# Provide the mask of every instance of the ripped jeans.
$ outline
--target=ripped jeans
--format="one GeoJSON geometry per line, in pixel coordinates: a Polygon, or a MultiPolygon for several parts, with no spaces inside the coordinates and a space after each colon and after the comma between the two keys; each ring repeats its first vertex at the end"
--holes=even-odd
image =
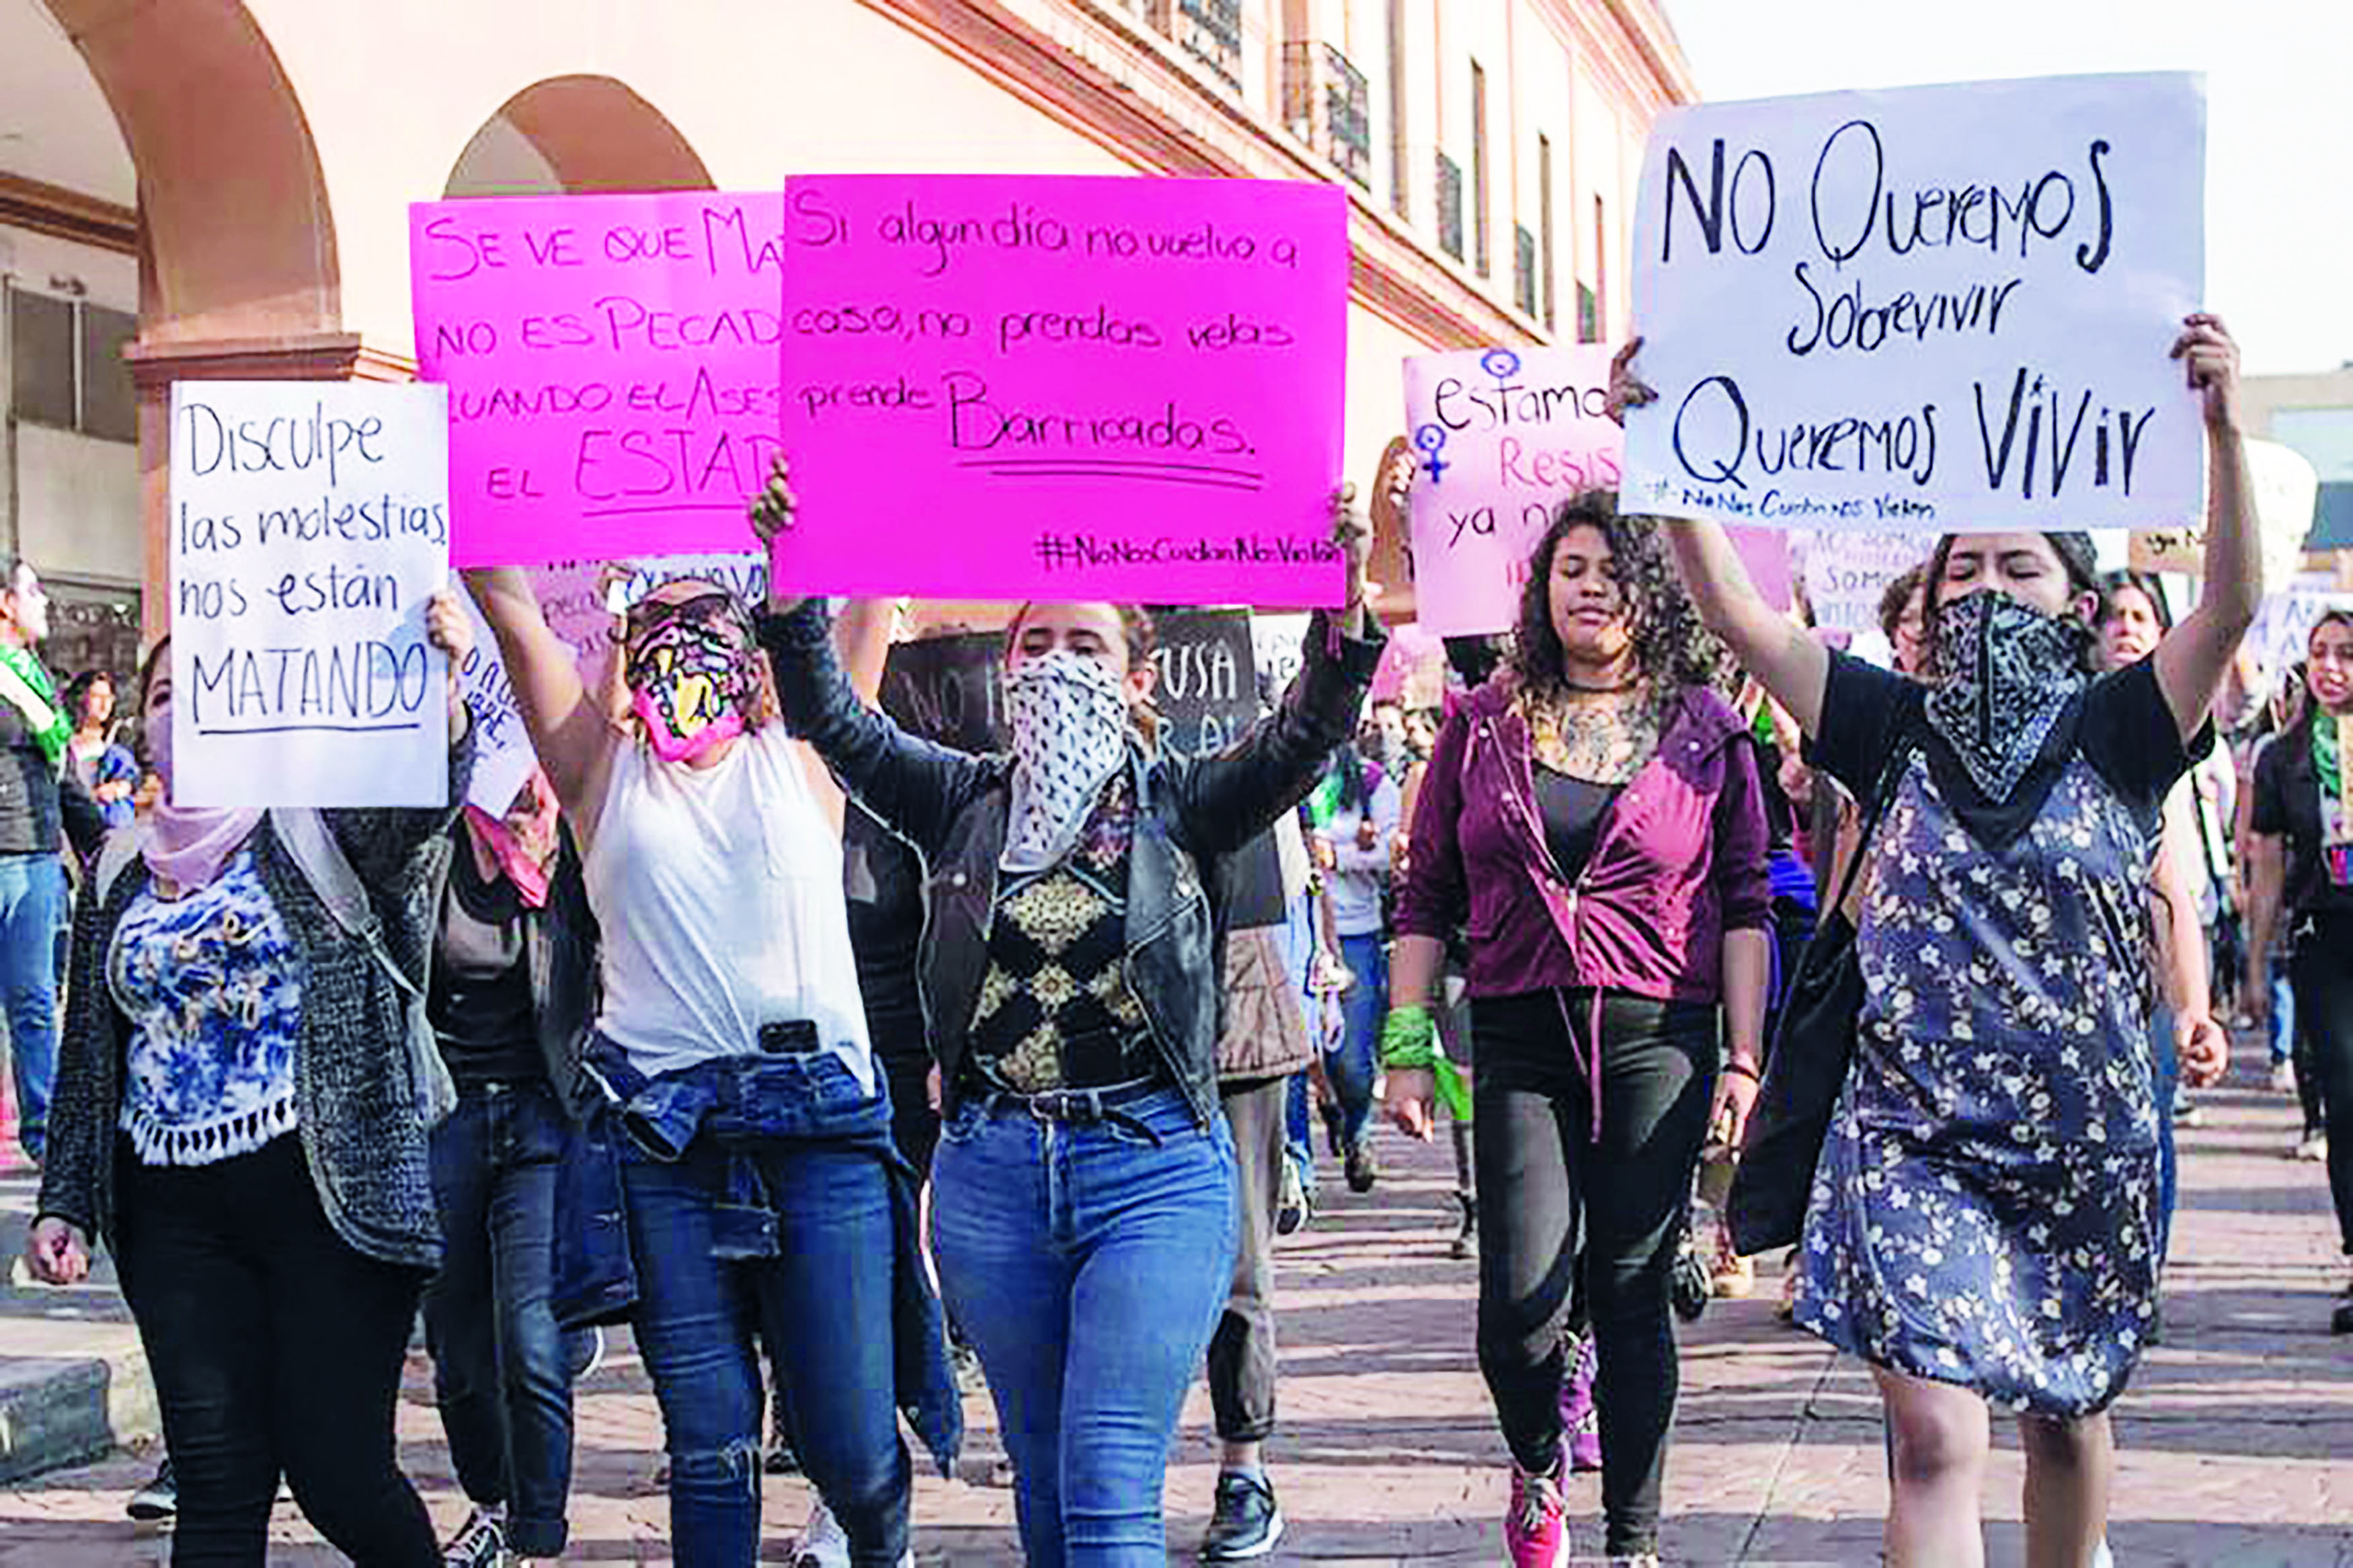
{"type": "Polygon", "coordinates": [[[849,1536],[853,1564],[896,1568],[908,1546],[912,1466],[899,1436],[893,1391],[893,1220],[884,1166],[867,1152],[781,1141],[757,1155],[776,1216],[776,1257],[744,1258],[732,1235],[723,1152],[702,1138],[675,1163],[658,1163],[623,1139],[622,1189],[640,1293],[634,1319],[637,1341],[662,1411],[670,1456],[672,1552],[680,1568],[752,1568],[759,1554],[763,1399],[754,1329],[775,1356],[799,1458],[849,1536]]]}

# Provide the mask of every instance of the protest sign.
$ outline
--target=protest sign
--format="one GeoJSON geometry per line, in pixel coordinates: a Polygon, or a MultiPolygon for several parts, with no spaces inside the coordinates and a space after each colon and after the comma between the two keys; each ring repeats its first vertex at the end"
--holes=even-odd
{"type": "Polygon", "coordinates": [[[1328,503],[1341,471],[1348,250],[1344,195],[1330,184],[1123,178],[871,175],[794,178],[786,191],[783,432],[801,506],[798,524],[776,547],[794,590],[808,594],[1337,605],[1345,581],[1328,503]]]}
{"type": "Polygon", "coordinates": [[[961,634],[893,644],[888,652],[879,695],[881,709],[911,733],[974,753],[996,753],[1008,749],[1009,738],[1002,700],[1003,634],[995,632],[961,634]]]}
{"type": "Polygon", "coordinates": [[[1913,533],[1879,531],[1833,532],[1803,530],[1793,541],[1803,563],[1803,579],[1817,627],[1849,637],[1878,629],[1879,603],[1888,585],[1928,559],[1935,540],[1913,533]]]}
{"type": "MultiPolygon", "coordinates": [[[[2275,442],[2249,438],[2244,444],[2247,468],[2262,542],[2262,558],[2265,583],[2274,584],[2287,583],[2303,563],[2306,542],[2312,530],[2319,489],[2318,474],[2312,463],[2293,449],[2275,442]]],[[[2129,542],[2129,559],[2134,571],[2202,575],[2208,529],[2201,516],[2196,521],[2174,527],[2135,531],[2129,542]]]]}
{"type": "MultiPolygon", "coordinates": [[[[1155,616],[1155,704],[1160,717],[1159,745],[1175,756],[1196,758],[1218,755],[1243,738],[1261,715],[1250,613],[1238,609],[1200,610],[1163,609],[1155,616]]],[[[1241,929],[1282,923],[1286,914],[1279,852],[1271,833],[1262,833],[1226,860],[1219,889],[1230,927],[1241,929]]]]}
{"type": "Polygon", "coordinates": [[[411,272],[419,375],[449,387],[453,559],[460,565],[517,564],[743,548],[747,537],[744,510],[776,454],[780,195],[684,192],[652,195],[528,197],[418,204],[411,208],[411,272]]]}
{"type": "Polygon", "coordinates": [[[2305,573],[2277,583],[2263,602],[2242,646],[2255,658],[2258,668],[2274,684],[2291,667],[2306,657],[2311,628],[2328,610],[2353,611],[2353,595],[2333,573],[2305,573]]]}
{"type": "Polygon", "coordinates": [[[1254,654],[1261,678],[1270,696],[1278,701],[1303,665],[1303,642],[1313,619],[1307,614],[1252,615],[1251,628],[1254,654]]]}
{"type": "Polygon", "coordinates": [[[474,724],[475,752],[467,802],[494,816],[502,816],[538,764],[494,637],[470,594],[461,595],[474,631],[474,647],[459,668],[461,689],[474,724]]]}
{"type": "Polygon", "coordinates": [[[1628,509],[1788,528],[1938,531],[2151,527],[2196,518],[2204,447],[2199,403],[2167,352],[2202,295],[2204,110],[2200,78],[2143,75],[1987,83],[1698,106],[1661,114],[1646,149],[1634,230],[1636,310],[1646,342],[1636,366],[1660,400],[1629,416],[1626,457],[1628,509]]]}
{"type": "Polygon", "coordinates": [[[1611,349],[1599,344],[1553,348],[1491,348],[1409,358],[1404,366],[1407,425],[1418,466],[1411,502],[1415,612],[1420,626],[1440,636],[1499,632],[1513,625],[1530,553],[1560,500],[1593,487],[1618,487],[1621,431],[1606,413],[1611,349]]]}
{"type": "Polygon", "coordinates": [[[1409,622],[1388,626],[1388,637],[1368,692],[1371,701],[1396,701],[1409,710],[1440,707],[1446,685],[1446,661],[1443,639],[1421,623],[1409,622]]]}
{"type": "Polygon", "coordinates": [[[186,806],[435,806],[447,800],[448,734],[445,658],[425,641],[426,602],[448,579],[448,512],[446,402],[439,387],[315,383],[179,382],[173,386],[170,463],[174,800],[186,806]]]}

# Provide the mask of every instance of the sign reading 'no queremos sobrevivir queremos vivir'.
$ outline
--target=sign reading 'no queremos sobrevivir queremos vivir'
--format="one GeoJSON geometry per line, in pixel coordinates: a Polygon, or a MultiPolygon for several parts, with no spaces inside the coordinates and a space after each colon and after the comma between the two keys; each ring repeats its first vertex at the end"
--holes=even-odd
{"type": "Polygon", "coordinates": [[[1635,226],[1634,315],[1646,340],[1636,366],[1660,399],[1628,418],[1627,504],[1654,512],[1788,527],[1943,531],[2147,526],[2194,517],[2200,507],[2203,449],[2199,403],[2168,351],[2203,292],[2203,79],[2189,75],[2132,75],[1968,84],[1694,107],[1661,116],[1647,148],[1635,226]]]}

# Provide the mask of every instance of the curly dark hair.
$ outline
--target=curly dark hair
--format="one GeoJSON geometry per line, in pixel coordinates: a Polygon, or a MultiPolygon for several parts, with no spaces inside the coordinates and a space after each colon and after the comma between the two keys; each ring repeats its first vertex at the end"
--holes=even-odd
{"type": "Polygon", "coordinates": [[[1620,514],[1615,490],[1592,489],[1563,501],[1530,555],[1509,663],[1521,686],[1537,697],[1556,696],[1567,686],[1563,649],[1552,620],[1549,587],[1555,556],[1562,541],[1574,530],[1589,529],[1600,534],[1611,554],[1610,574],[1626,600],[1630,640],[1639,671],[1661,700],[1688,687],[1722,688],[1731,665],[1725,647],[1704,628],[1672,561],[1655,519],[1620,514]]]}

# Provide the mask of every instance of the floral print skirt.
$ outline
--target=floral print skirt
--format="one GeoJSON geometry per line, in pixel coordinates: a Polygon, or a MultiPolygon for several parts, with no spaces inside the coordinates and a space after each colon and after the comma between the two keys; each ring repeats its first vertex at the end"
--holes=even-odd
{"type": "Polygon", "coordinates": [[[1998,1043],[1895,1037],[1876,1026],[1865,1028],[1818,1166],[1804,1237],[1796,1314],[1801,1327],[1879,1367],[1974,1389],[2002,1409],[2065,1420],[2097,1413],[2120,1394],[2155,1326],[2158,1139],[2144,1052],[2113,1051],[2103,1039],[2010,1038],[1998,1043]]]}

